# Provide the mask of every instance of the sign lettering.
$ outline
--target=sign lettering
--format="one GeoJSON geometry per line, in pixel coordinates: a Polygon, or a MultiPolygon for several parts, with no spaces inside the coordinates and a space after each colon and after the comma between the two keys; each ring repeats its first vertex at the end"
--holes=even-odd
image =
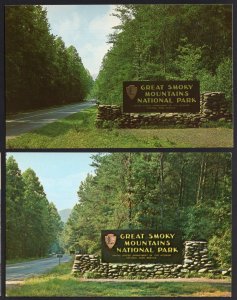
{"type": "Polygon", "coordinates": [[[182,263],[182,254],[183,250],[181,234],[177,231],[132,230],[104,230],[101,232],[102,254],[102,261],[105,262],[146,263],[182,263]]]}
{"type": "Polygon", "coordinates": [[[127,81],[123,83],[123,112],[131,113],[134,112],[161,112],[165,113],[172,112],[185,112],[196,113],[200,111],[200,89],[198,81],[127,81]]]}

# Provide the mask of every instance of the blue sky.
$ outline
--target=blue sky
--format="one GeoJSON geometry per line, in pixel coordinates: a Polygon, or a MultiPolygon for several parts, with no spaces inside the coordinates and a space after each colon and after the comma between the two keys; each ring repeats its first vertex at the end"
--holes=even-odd
{"type": "Polygon", "coordinates": [[[61,36],[67,47],[71,45],[75,46],[80,56],[85,67],[90,71],[91,75],[97,75],[104,55],[110,47],[110,45],[106,43],[108,34],[113,32],[112,27],[119,24],[118,18],[110,15],[116,6],[114,5],[44,5],[43,7],[47,9],[48,20],[51,28],[51,31],[54,35],[61,36]]]}
{"type": "Polygon", "coordinates": [[[34,170],[44,188],[48,200],[56,205],[57,209],[60,210],[67,208],[71,208],[78,202],[77,192],[81,181],[85,179],[88,173],[93,174],[94,170],[90,165],[92,161],[90,157],[96,153],[31,153],[8,153],[7,156],[13,155],[18,164],[19,167],[22,172],[29,168],[34,170]]]}

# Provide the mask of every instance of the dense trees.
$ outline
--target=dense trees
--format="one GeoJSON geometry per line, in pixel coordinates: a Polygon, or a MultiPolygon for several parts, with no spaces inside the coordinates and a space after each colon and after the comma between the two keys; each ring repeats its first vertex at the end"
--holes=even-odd
{"type": "Polygon", "coordinates": [[[115,153],[104,155],[96,155],[92,158],[95,169],[95,175],[88,175],[84,182],[82,182],[78,191],[79,202],[76,204],[66,225],[64,235],[65,244],[68,249],[80,249],[80,251],[94,253],[100,251],[100,229],[124,229],[128,228],[139,229],[181,229],[184,239],[204,239],[208,240],[211,253],[222,266],[230,264],[231,256],[231,155],[227,153],[115,153]]]}
{"type": "Polygon", "coordinates": [[[121,25],[116,27],[108,42],[113,45],[105,56],[94,89],[95,96],[103,103],[118,104],[122,103],[122,82],[128,80],[189,80],[196,79],[201,81],[201,91],[222,91],[226,93],[227,100],[232,101],[232,10],[231,5],[193,5],[147,4],[145,5],[118,5],[115,14],[121,21],[121,25]]]}
{"type": "MultiPolygon", "coordinates": [[[[129,5],[118,5],[114,14],[120,19],[121,24],[115,28],[114,33],[110,35],[108,41],[112,46],[105,56],[92,95],[96,97],[103,103],[111,103],[118,104],[122,102],[122,82],[126,80],[135,80],[196,79],[201,81],[201,91],[219,90],[225,92],[227,100],[231,102],[232,96],[232,5],[192,5],[158,4],[129,5]]],[[[71,46],[67,49],[61,38],[50,34],[46,10],[38,5],[21,5],[17,6],[6,6],[5,14],[6,74],[6,102],[7,112],[10,112],[59,104],[82,101],[91,89],[93,81],[89,73],[84,67],[75,47],[71,46]]]]}
{"type": "Polygon", "coordinates": [[[32,169],[28,169],[22,174],[18,167],[17,163],[11,155],[7,160],[6,167],[6,239],[7,259],[15,258],[36,257],[41,257],[47,254],[53,245],[58,244],[59,236],[62,230],[62,222],[56,208],[53,203],[49,203],[46,197],[44,190],[35,173],[32,169]]]}
{"type": "Polygon", "coordinates": [[[172,230],[177,229],[181,230],[184,240],[204,239],[208,240],[210,252],[220,266],[230,266],[231,258],[231,153],[160,153],[120,153],[93,155],[94,175],[89,174],[80,185],[78,192],[78,202],[73,209],[63,231],[63,237],[61,241],[62,223],[54,204],[48,202],[44,190],[35,173],[31,168],[22,173],[12,155],[8,159],[6,165],[6,224],[7,258],[44,256],[49,250],[58,249],[60,241],[69,250],[79,250],[83,252],[100,253],[100,231],[104,229],[141,229],[172,230]]]}
{"type": "Polygon", "coordinates": [[[6,6],[5,13],[5,42],[6,84],[6,104],[7,112],[12,112],[61,104],[83,101],[92,86],[93,80],[89,73],[84,67],[75,47],[71,46],[67,49],[61,38],[50,34],[46,10],[38,5],[19,5],[17,6],[6,6]]]}

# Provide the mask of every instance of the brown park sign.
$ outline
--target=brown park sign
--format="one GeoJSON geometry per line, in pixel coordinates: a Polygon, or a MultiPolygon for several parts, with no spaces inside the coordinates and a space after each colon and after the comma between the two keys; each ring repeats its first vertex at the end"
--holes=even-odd
{"type": "Polygon", "coordinates": [[[124,81],[123,84],[123,112],[128,113],[137,112],[135,113],[150,112],[161,112],[165,113],[174,112],[186,112],[195,113],[200,112],[200,87],[199,81],[124,81]]]}
{"type": "Polygon", "coordinates": [[[129,230],[104,230],[101,232],[102,254],[102,262],[121,263],[142,263],[146,264],[159,263],[175,263],[179,264],[182,263],[183,257],[183,245],[181,235],[181,233],[177,231],[142,230],[129,230]]]}

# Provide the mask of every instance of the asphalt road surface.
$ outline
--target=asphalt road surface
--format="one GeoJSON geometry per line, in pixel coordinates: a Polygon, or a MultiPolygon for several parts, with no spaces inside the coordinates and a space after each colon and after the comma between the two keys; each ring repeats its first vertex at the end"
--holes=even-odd
{"type": "MultiPolygon", "coordinates": [[[[50,257],[52,258],[41,259],[28,262],[24,262],[15,264],[7,265],[6,268],[6,280],[9,281],[13,281],[22,280],[26,278],[30,277],[44,273],[48,271],[59,264],[59,258],[55,257],[50,257]]],[[[67,255],[62,255],[64,256],[60,259],[60,263],[62,263],[67,262],[71,260],[71,256],[67,255]]]]}
{"type": "Polygon", "coordinates": [[[45,125],[55,121],[59,119],[64,118],[70,115],[78,112],[82,110],[90,107],[96,104],[95,100],[92,100],[81,103],[73,104],[62,106],[55,108],[51,108],[39,110],[31,112],[24,112],[13,115],[6,120],[6,138],[14,137],[41,127],[45,125]]]}

